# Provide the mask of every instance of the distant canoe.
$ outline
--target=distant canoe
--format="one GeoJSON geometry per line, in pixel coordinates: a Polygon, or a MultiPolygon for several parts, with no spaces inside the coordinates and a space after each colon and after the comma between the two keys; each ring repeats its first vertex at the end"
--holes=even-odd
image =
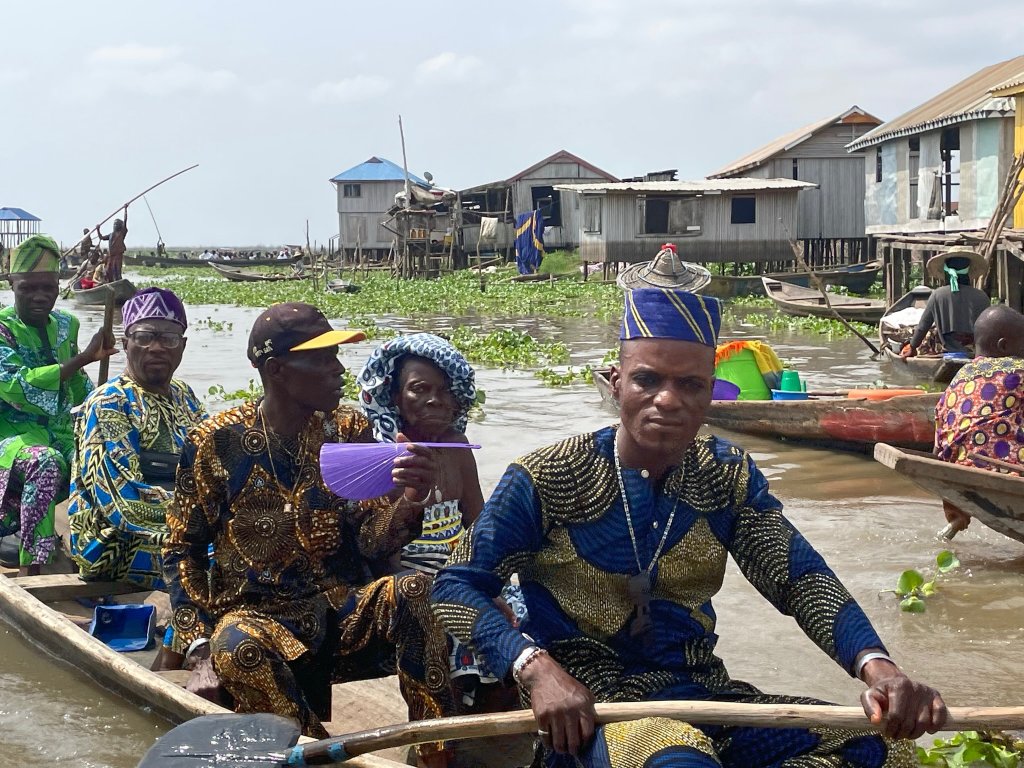
{"type": "Polygon", "coordinates": [[[230,281],[237,282],[271,282],[290,281],[307,279],[308,275],[265,274],[228,266],[214,262],[207,262],[218,274],[230,281]]]}
{"type": "Polygon", "coordinates": [[[358,293],[361,289],[360,285],[341,279],[335,279],[327,282],[327,289],[329,292],[340,293],[358,293]]]}
{"type": "Polygon", "coordinates": [[[827,305],[821,291],[815,288],[807,288],[766,277],[761,277],[765,292],[782,312],[794,316],[804,317],[808,316],[834,318],[837,314],[845,320],[876,324],[886,312],[886,302],[882,300],[845,296],[828,292],[828,298],[831,308],[827,305]]]}
{"type": "Polygon", "coordinates": [[[133,283],[126,279],[122,279],[108,283],[102,284],[93,288],[81,289],[71,286],[71,297],[76,303],[84,305],[105,305],[109,294],[113,291],[115,304],[120,307],[132,296],[136,293],[137,289],[133,283]]]}
{"type": "MultiPolygon", "coordinates": [[[[918,380],[928,380],[940,383],[949,383],[969,358],[958,358],[941,355],[918,355],[907,358],[901,358],[899,352],[903,343],[891,337],[896,333],[885,324],[885,318],[911,306],[923,310],[933,290],[922,285],[914,288],[894,303],[885,313],[879,322],[879,334],[883,356],[895,370],[918,380]]],[[[908,332],[904,328],[900,339],[908,332]]]]}
{"type": "MultiPolygon", "coordinates": [[[[712,401],[705,419],[706,425],[739,433],[795,441],[837,449],[869,452],[876,442],[885,442],[909,448],[927,449],[932,445],[934,437],[934,410],[939,395],[924,393],[918,395],[905,395],[882,400],[841,397],[813,397],[806,400],[766,401],[745,400],[733,401],[712,401]]],[[[605,402],[618,409],[611,392],[607,370],[593,372],[594,383],[605,402]]]]}
{"type": "Polygon", "coordinates": [[[903,475],[927,492],[949,502],[999,533],[1024,543],[1024,477],[941,461],[931,454],[904,451],[880,442],[874,449],[874,459],[903,475]]]}
{"type": "Polygon", "coordinates": [[[125,265],[150,267],[173,268],[184,268],[203,267],[214,264],[239,267],[278,266],[283,266],[297,263],[303,259],[302,255],[291,257],[287,259],[269,258],[248,259],[244,258],[239,259],[205,260],[196,258],[190,259],[167,257],[132,255],[125,255],[124,260],[125,265]]]}
{"type": "MultiPolygon", "coordinates": [[[[712,274],[711,282],[701,293],[723,299],[728,299],[751,295],[762,295],[764,290],[761,278],[766,277],[804,287],[810,287],[810,279],[806,272],[784,272],[761,275],[732,276],[712,274]]],[[[878,260],[865,263],[845,266],[831,270],[815,271],[824,284],[834,286],[845,286],[851,293],[865,294],[876,281],[882,267],[878,260]]]]}

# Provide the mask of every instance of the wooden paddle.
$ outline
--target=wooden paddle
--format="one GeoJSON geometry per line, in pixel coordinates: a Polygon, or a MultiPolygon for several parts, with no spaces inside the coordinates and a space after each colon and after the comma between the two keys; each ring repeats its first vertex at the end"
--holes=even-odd
{"type": "MultiPolygon", "coordinates": [[[[300,731],[293,720],[270,714],[242,715],[207,715],[185,722],[158,739],[139,763],[138,768],[271,768],[280,766],[331,764],[383,749],[444,740],[517,735],[534,732],[538,727],[531,711],[445,718],[387,726],[295,746],[300,731]]],[[[765,728],[801,728],[828,727],[871,732],[880,730],[868,721],[861,707],[824,705],[755,704],[705,701],[655,701],[596,705],[597,724],[635,720],[647,717],[661,717],[694,723],[765,728]]],[[[1011,730],[1024,728],[1024,707],[951,707],[947,730],[1011,730]]]]}
{"type": "MultiPolygon", "coordinates": [[[[113,317],[115,306],[115,290],[108,286],[104,312],[104,316],[102,330],[104,333],[104,345],[108,336],[112,336],[113,322],[113,317]]],[[[109,357],[105,357],[99,361],[99,368],[97,384],[99,386],[106,382],[109,374],[109,357]]]]}
{"type": "Polygon", "coordinates": [[[1014,464],[973,452],[968,454],[969,458],[977,462],[986,463],[992,466],[1020,475],[1024,475],[1024,465],[1014,464]]]}

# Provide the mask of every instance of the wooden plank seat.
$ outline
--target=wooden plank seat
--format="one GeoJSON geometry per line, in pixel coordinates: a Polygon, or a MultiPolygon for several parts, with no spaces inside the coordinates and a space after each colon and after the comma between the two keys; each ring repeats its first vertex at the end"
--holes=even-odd
{"type": "Polygon", "coordinates": [[[17,585],[42,602],[54,602],[64,600],[73,600],[81,598],[95,598],[107,596],[147,592],[153,591],[130,583],[102,581],[82,581],[78,574],[44,574],[44,575],[17,577],[10,579],[17,585]]]}

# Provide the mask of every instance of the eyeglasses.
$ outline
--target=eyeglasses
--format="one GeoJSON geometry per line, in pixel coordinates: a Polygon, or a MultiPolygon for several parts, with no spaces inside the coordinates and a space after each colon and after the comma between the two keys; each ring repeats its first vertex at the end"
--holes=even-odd
{"type": "Polygon", "coordinates": [[[160,346],[166,349],[174,349],[181,345],[183,338],[181,334],[170,332],[160,332],[139,331],[125,335],[131,339],[141,348],[148,348],[155,342],[159,342],[160,346]]]}

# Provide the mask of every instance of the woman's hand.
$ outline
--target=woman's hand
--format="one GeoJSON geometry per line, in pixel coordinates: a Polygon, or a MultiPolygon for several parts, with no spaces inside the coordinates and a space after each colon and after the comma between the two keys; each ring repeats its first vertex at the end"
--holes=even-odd
{"type": "Polygon", "coordinates": [[[400,456],[395,460],[392,472],[392,480],[396,485],[404,489],[404,495],[407,501],[420,504],[433,504],[433,491],[437,489],[440,466],[439,458],[435,450],[409,442],[405,434],[398,433],[397,442],[407,444],[408,453],[400,456]]]}

